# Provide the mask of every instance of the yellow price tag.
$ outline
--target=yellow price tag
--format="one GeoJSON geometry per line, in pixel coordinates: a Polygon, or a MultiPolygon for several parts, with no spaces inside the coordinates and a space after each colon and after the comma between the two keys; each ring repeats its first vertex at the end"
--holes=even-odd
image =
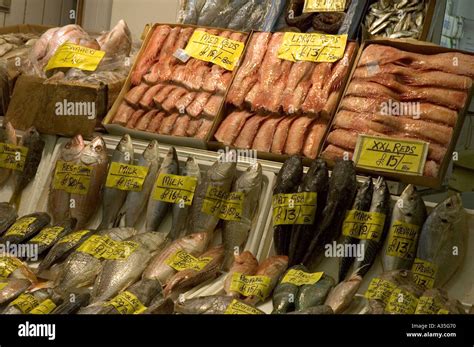
{"type": "Polygon", "coordinates": [[[23,171],[27,154],[29,149],[26,147],[3,143],[0,143],[0,167],[3,168],[19,171],[23,171]]]}
{"type": "Polygon", "coordinates": [[[20,310],[23,314],[27,314],[28,313],[34,308],[39,305],[39,301],[31,294],[21,294],[18,298],[11,302],[8,306],[11,307],[15,307],[20,310]]]}
{"type": "Polygon", "coordinates": [[[29,314],[49,314],[58,306],[50,299],[46,299],[30,311],[29,314]]]}
{"type": "Polygon", "coordinates": [[[81,231],[77,231],[65,236],[58,241],[58,245],[60,243],[75,243],[79,242],[81,238],[85,235],[92,232],[90,231],[92,230],[79,230],[81,231]]]}
{"type": "Polygon", "coordinates": [[[231,221],[240,221],[242,217],[244,200],[245,196],[243,192],[230,192],[228,197],[223,203],[219,214],[219,218],[224,220],[231,221]]]}
{"type": "Polygon", "coordinates": [[[431,262],[416,258],[413,264],[412,269],[413,275],[416,283],[424,287],[429,289],[433,288],[435,281],[437,270],[437,266],[431,262]]]}
{"type": "Polygon", "coordinates": [[[359,134],[357,143],[353,159],[357,167],[378,171],[416,175],[423,175],[423,172],[427,156],[429,143],[422,141],[398,139],[389,138],[359,134]]]}
{"type": "Polygon", "coordinates": [[[317,283],[323,276],[324,272],[307,273],[301,270],[291,269],[286,273],[281,282],[282,283],[288,283],[296,285],[296,286],[309,285],[317,283]]]}
{"type": "Polygon", "coordinates": [[[379,300],[386,304],[390,298],[392,293],[396,289],[396,285],[389,281],[378,278],[373,278],[369,285],[369,286],[365,294],[365,297],[370,300],[379,300]]]}
{"type": "Polygon", "coordinates": [[[124,291],[104,305],[108,306],[109,305],[114,307],[119,313],[123,315],[130,314],[138,314],[146,310],[146,308],[140,300],[132,293],[128,291],[124,291]]]}
{"type": "Polygon", "coordinates": [[[92,170],[91,168],[86,166],[80,165],[76,165],[59,160],[57,161],[55,173],[53,180],[53,188],[59,190],[63,190],[69,193],[73,194],[86,195],[89,189],[92,170]]]}
{"type": "Polygon", "coordinates": [[[435,297],[431,297],[423,296],[418,300],[418,304],[417,307],[415,311],[415,314],[436,314],[442,308],[442,304],[439,298],[435,297]]]}
{"type": "Polygon", "coordinates": [[[87,71],[95,71],[105,55],[105,51],[97,50],[67,42],[57,48],[55,53],[50,59],[44,70],[46,71],[57,68],[75,68],[87,71]]]}
{"type": "Polygon", "coordinates": [[[148,173],[148,168],[146,167],[124,164],[112,162],[109,169],[107,178],[106,183],[106,187],[119,189],[125,191],[133,191],[138,192],[142,190],[145,179],[148,173]]]}
{"type": "Polygon", "coordinates": [[[272,196],[273,220],[273,225],[288,225],[299,224],[297,225],[306,224],[313,224],[317,206],[317,193],[313,192],[301,192],[303,193],[283,194],[277,194],[272,196]]]}
{"type": "Polygon", "coordinates": [[[417,248],[417,243],[419,235],[420,227],[416,225],[397,220],[392,226],[389,231],[387,253],[387,255],[396,257],[404,259],[412,259],[415,257],[417,248]]]}
{"type": "Polygon", "coordinates": [[[177,204],[183,203],[184,205],[191,206],[196,188],[198,183],[197,178],[189,176],[181,176],[169,174],[160,174],[156,181],[152,199],[177,204]]]}
{"type": "Polygon", "coordinates": [[[122,260],[126,259],[139,247],[138,243],[131,241],[117,241],[113,240],[107,236],[93,235],[87,239],[77,250],[81,252],[89,254],[98,259],[115,260],[122,260]]]}
{"type": "Polygon", "coordinates": [[[260,275],[252,276],[246,276],[241,273],[235,272],[232,276],[230,290],[241,294],[247,297],[251,296],[255,296],[259,298],[263,301],[270,293],[271,278],[267,276],[260,275]]]}
{"type": "Polygon", "coordinates": [[[294,62],[300,61],[319,62],[334,62],[342,58],[343,58],[347,41],[347,35],[332,35],[316,33],[306,34],[302,33],[286,32],[283,37],[283,41],[278,51],[278,58],[294,62]]]}
{"type": "Polygon", "coordinates": [[[364,240],[365,239],[379,241],[382,235],[386,216],[382,213],[376,212],[368,212],[356,210],[347,211],[342,230],[344,235],[364,240]]]}
{"type": "Polygon", "coordinates": [[[227,308],[224,314],[244,315],[255,314],[264,314],[263,312],[251,306],[234,299],[231,303],[227,308]]]}
{"type": "Polygon", "coordinates": [[[212,215],[218,218],[220,215],[223,207],[229,195],[229,193],[221,189],[219,186],[209,185],[202,205],[201,211],[207,214],[212,215]]]}
{"type": "Polygon", "coordinates": [[[29,226],[36,221],[36,217],[24,217],[22,218],[21,218],[12,225],[5,234],[5,236],[19,236],[23,237],[26,233],[29,226]]]}
{"type": "Polygon", "coordinates": [[[61,233],[64,229],[64,227],[54,226],[56,227],[51,227],[45,228],[38,234],[29,241],[29,243],[34,243],[46,245],[49,245],[53,243],[61,233]]]}
{"type": "Polygon", "coordinates": [[[418,304],[418,300],[415,296],[408,292],[397,287],[392,293],[389,299],[385,310],[390,313],[407,314],[411,314],[415,313],[418,304]]]}
{"type": "Polygon", "coordinates": [[[11,257],[6,256],[2,256],[1,258],[0,256],[0,278],[8,278],[10,275],[12,273],[17,269],[22,266],[23,266],[23,264],[19,259],[11,257]]]}
{"type": "Polygon", "coordinates": [[[211,257],[197,258],[188,253],[183,250],[179,250],[176,252],[166,260],[166,264],[168,265],[177,271],[181,271],[190,269],[198,271],[202,270],[212,259],[211,257]]]}
{"type": "Polygon", "coordinates": [[[237,65],[241,55],[242,55],[244,48],[244,43],[219,36],[212,35],[206,32],[195,30],[188,43],[185,49],[186,53],[193,58],[219,65],[226,70],[233,71],[237,65]]]}
{"type": "Polygon", "coordinates": [[[346,0],[305,0],[303,11],[303,13],[320,12],[341,12],[345,11],[346,5],[346,0]]]}

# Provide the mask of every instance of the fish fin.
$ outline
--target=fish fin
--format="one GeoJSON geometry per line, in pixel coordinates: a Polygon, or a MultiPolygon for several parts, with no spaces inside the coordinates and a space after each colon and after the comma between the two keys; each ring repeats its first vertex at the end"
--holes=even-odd
{"type": "Polygon", "coordinates": [[[32,292],[43,289],[50,289],[55,287],[54,282],[52,281],[42,281],[44,282],[40,282],[34,283],[34,284],[30,289],[31,293],[32,292]]]}

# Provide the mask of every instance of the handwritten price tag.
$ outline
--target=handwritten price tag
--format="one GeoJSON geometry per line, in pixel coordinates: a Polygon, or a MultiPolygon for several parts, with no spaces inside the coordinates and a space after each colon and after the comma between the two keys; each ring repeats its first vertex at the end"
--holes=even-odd
{"type": "Polygon", "coordinates": [[[10,307],[15,307],[20,310],[23,314],[27,314],[28,313],[34,308],[39,305],[39,302],[37,298],[31,294],[27,293],[28,294],[22,294],[8,305],[10,307]]]}
{"type": "Polygon", "coordinates": [[[128,291],[124,291],[111,300],[104,305],[107,306],[113,306],[121,315],[128,314],[137,314],[141,313],[147,309],[140,300],[132,293],[128,291]]]}
{"type": "Polygon", "coordinates": [[[415,313],[418,304],[418,300],[415,296],[408,292],[397,287],[392,293],[387,303],[386,311],[390,313],[405,314],[411,314],[415,313]]]}
{"type": "Polygon", "coordinates": [[[251,306],[239,301],[235,299],[231,302],[231,303],[227,308],[224,314],[248,315],[251,314],[264,314],[263,312],[251,306]]]}
{"type": "Polygon", "coordinates": [[[193,58],[216,64],[227,70],[232,71],[234,70],[244,49],[244,43],[226,38],[210,34],[196,29],[191,37],[185,49],[186,53],[193,58]]]}
{"type": "Polygon", "coordinates": [[[86,166],[80,165],[76,165],[59,160],[57,161],[55,173],[53,180],[53,188],[59,190],[63,190],[69,193],[73,194],[86,195],[89,189],[92,169],[86,166]]]}
{"type": "Polygon", "coordinates": [[[334,62],[340,59],[344,56],[345,49],[347,42],[347,35],[331,35],[315,33],[309,34],[286,32],[283,37],[283,41],[278,51],[278,58],[295,62],[299,61],[320,62],[334,62]]]}
{"type": "Polygon", "coordinates": [[[244,192],[231,192],[226,200],[224,201],[220,211],[219,218],[224,220],[233,221],[240,221],[242,216],[243,211],[244,197],[244,192]]]}
{"type": "Polygon", "coordinates": [[[284,276],[281,283],[290,283],[299,286],[310,284],[314,284],[318,282],[323,276],[324,272],[309,273],[299,270],[294,269],[290,269],[284,276]]]}
{"type": "Polygon", "coordinates": [[[365,239],[379,241],[382,235],[386,216],[382,213],[376,212],[368,212],[356,210],[349,210],[346,214],[342,229],[344,235],[364,240],[365,239]]]}
{"type": "Polygon", "coordinates": [[[55,303],[50,299],[46,299],[28,313],[31,314],[49,314],[57,307],[55,303]]]}
{"type": "Polygon", "coordinates": [[[97,50],[67,42],[66,42],[57,49],[55,53],[51,58],[45,68],[46,71],[56,68],[75,68],[87,71],[95,71],[105,55],[104,51],[97,50]]]}
{"type": "Polygon", "coordinates": [[[177,271],[181,271],[190,269],[198,271],[202,270],[212,259],[211,257],[197,258],[190,254],[182,250],[179,250],[166,260],[166,264],[168,265],[177,271]]]}
{"type": "Polygon", "coordinates": [[[373,278],[369,285],[369,286],[365,294],[365,297],[370,300],[379,300],[386,304],[390,298],[392,293],[396,289],[396,285],[389,281],[378,278],[373,278]]]}
{"type": "Polygon", "coordinates": [[[28,152],[28,148],[20,146],[12,145],[10,144],[0,143],[0,167],[3,168],[19,171],[23,171],[27,154],[28,152]]]}
{"type": "Polygon", "coordinates": [[[78,249],[78,251],[89,254],[98,259],[117,260],[122,260],[126,259],[139,247],[138,243],[131,241],[123,241],[121,242],[113,240],[107,236],[93,235],[86,240],[78,249]]]}
{"type": "Polygon", "coordinates": [[[284,194],[277,194],[272,197],[273,215],[273,225],[282,225],[305,224],[313,224],[317,206],[317,193],[313,192],[302,192],[304,193],[284,194]]]}
{"type": "Polygon", "coordinates": [[[58,242],[58,244],[63,243],[71,243],[75,244],[79,242],[84,236],[91,233],[93,231],[89,230],[80,230],[65,236],[61,238],[58,242]]]}
{"type": "Polygon", "coordinates": [[[413,275],[416,283],[429,289],[434,287],[437,270],[437,266],[430,262],[422,259],[416,258],[413,264],[412,269],[413,275]]]}
{"type": "Polygon", "coordinates": [[[160,174],[156,181],[152,199],[177,204],[184,203],[184,205],[191,206],[193,199],[195,190],[197,186],[197,180],[195,177],[187,176],[181,176],[169,174],[160,174]]]}
{"type": "Polygon", "coordinates": [[[396,257],[404,259],[413,259],[415,256],[417,248],[417,243],[419,235],[420,227],[416,225],[397,220],[389,230],[388,241],[387,255],[396,257]]]}
{"type": "Polygon", "coordinates": [[[0,257],[0,278],[8,278],[10,274],[23,265],[21,261],[19,259],[11,257],[3,256],[4,257],[0,257]]]}
{"type": "Polygon", "coordinates": [[[55,227],[51,227],[45,228],[38,234],[29,241],[29,243],[35,243],[45,245],[51,245],[58,237],[62,232],[65,228],[56,226],[55,227]]]}
{"type": "Polygon", "coordinates": [[[106,187],[119,189],[125,191],[133,191],[138,192],[142,190],[145,179],[148,173],[148,168],[146,167],[124,164],[112,162],[109,169],[107,178],[106,183],[106,187]]]}
{"type": "Polygon", "coordinates": [[[23,237],[26,233],[29,226],[36,221],[36,217],[22,217],[13,224],[8,230],[5,235],[6,236],[19,236],[23,237]]]}
{"type": "Polygon", "coordinates": [[[238,292],[244,296],[248,297],[251,296],[255,296],[263,300],[270,294],[270,290],[271,278],[267,276],[260,275],[252,276],[247,276],[240,273],[235,272],[232,277],[230,289],[231,291],[238,292]]]}
{"type": "Polygon", "coordinates": [[[212,215],[216,217],[220,216],[222,209],[229,195],[229,193],[221,189],[219,186],[209,185],[202,205],[201,211],[207,214],[212,215]]]}
{"type": "Polygon", "coordinates": [[[427,157],[429,143],[422,141],[397,139],[373,136],[361,134],[359,135],[354,155],[354,161],[357,167],[364,168],[372,170],[417,175],[422,175],[427,157]]]}
{"type": "Polygon", "coordinates": [[[346,5],[346,0],[305,0],[304,8],[303,9],[303,13],[318,12],[338,12],[345,11],[346,5]]]}

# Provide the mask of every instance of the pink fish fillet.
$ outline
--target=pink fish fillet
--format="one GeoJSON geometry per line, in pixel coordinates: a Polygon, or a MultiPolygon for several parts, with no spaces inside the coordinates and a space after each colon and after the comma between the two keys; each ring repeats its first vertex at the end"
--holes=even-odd
{"type": "Polygon", "coordinates": [[[206,92],[200,92],[195,98],[191,104],[186,108],[187,114],[191,116],[192,117],[198,117],[202,112],[209,99],[211,96],[211,94],[206,92]]]}
{"type": "Polygon", "coordinates": [[[150,132],[158,132],[161,125],[161,123],[166,114],[167,113],[161,112],[157,112],[152,119],[147,128],[147,131],[150,132]]]}
{"type": "Polygon", "coordinates": [[[352,159],[353,153],[352,151],[349,151],[339,147],[329,144],[324,150],[321,154],[321,157],[327,160],[330,160],[335,161],[341,159],[347,158],[348,160],[352,159]]]}
{"type": "Polygon", "coordinates": [[[186,130],[186,135],[189,137],[194,137],[198,132],[203,122],[203,118],[191,118],[191,119],[186,130]]]}
{"type": "Polygon", "coordinates": [[[126,125],[127,128],[131,128],[131,129],[135,128],[136,125],[140,119],[145,113],[145,110],[139,109],[134,112],[129,119],[126,125]]]}
{"type": "Polygon", "coordinates": [[[171,134],[174,136],[187,136],[187,135],[186,131],[189,125],[190,119],[191,118],[187,115],[180,115],[177,119],[174,127],[171,134]]]}
{"type": "Polygon", "coordinates": [[[233,144],[234,147],[247,149],[251,148],[252,144],[259,129],[261,125],[269,116],[258,114],[247,120],[239,135],[233,144]]]}
{"type": "Polygon", "coordinates": [[[153,98],[155,105],[157,108],[161,108],[162,104],[166,99],[171,92],[178,87],[177,87],[173,85],[167,85],[158,92],[153,98]]]}
{"type": "Polygon", "coordinates": [[[232,144],[239,134],[245,123],[248,118],[253,116],[255,114],[245,111],[235,111],[230,114],[224,119],[219,128],[214,135],[217,141],[221,142],[229,147],[232,144]]]}
{"type": "Polygon", "coordinates": [[[273,117],[266,120],[261,126],[254,140],[252,145],[252,149],[259,151],[266,152],[270,152],[274,134],[278,125],[284,118],[282,115],[277,117],[273,117]]]}
{"type": "Polygon", "coordinates": [[[112,123],[115,124],[125,125],[128,121],[129,119],[135,111],[134,108],[129,105],[124,100],[119,107],[113,119],[112,123]]]}
{"type": "Polygon", "coordinates": [[[143,115],[135,126],[135,129],[138,130],[142,131],[146,131],[150,123],[155,115],[158,111],[156,110],[153,110],[149,111],[143,115]]]}
{"type": "Polygon", "coordinates": [[[176,102],[183,96],[187,93],[188,93],[186,89],[179,87],[178,87],[174,89],[174,90],[170,92],[166,99],[161,105],[162,109],[168,112],[169,112],[173,111],[176,107],[176,102]]]}
{"type": "Polygon", "coordinates": [[[220,95],[212,95],[206,104],[203,110],[203,115],[208,117],[211,118],[215,118],[218,114],[222,104],[224,97],[220,95]]]}
{"type": "Polygon", "coordinates": [[[291,114],[299,112],[308,92],[312,84],[312,80],[311,79],[313,70],[316,64],[309,62],[300,61],[293,64],[290,74],[288,78],[288,83],[282,96],[282,107],[285,112],[291,114]]]}
{"type": "Polygon", "coordinates": [[[303,155],[309,158],[314,159],[316,158],[319,151],[320,146],[326,132],[327,124],[322,120],[315,120],[311,125],[309,129],[308,134],[303,147],[303,155]]]}
{"type": "Polygon", "coordinates": [[[314,118],[302,116],[296,119],[292,124],[289,130],[288,136],[285,147],[285,154],[291,155],[298,154],[302,152],[306,134],[309,126],[314,120],[314,118]]]}
{"type": "Polygon", "coordinates": [[[170,135],[172,131],[176,121],[179,116],[178,112],[164,117],[160,126],[159,133],[163,135],[170,135]]]}
{"type": "Polygon", "coordinates": [[[324,106],[326,99],[323,93],[323,88],[325,84],[329,78],[331,73],[331,63],[318,63],[314,68],[311,77],[311,86],[301,106],[301,110],[306,113],[313,114],[317,114],[321,111],[324,106]]]}
{"type": "Polygon", "coordinates": [[[197,95],[199,93],[195,92],[189,92],[184,95],[176,102],[175,106],[179,113],[183,114],[186,112],[186,108],[191,104],[197,95]]]}
{"type": "Polygon", "coordinates": [[[150,87],[150,86],[144,83],[142,83],[139,85],[134,87],[128,91],[124,98],[129,104],[135,107],[138,107],[138,104],[140,100],[141,100],[145,93],[150,87]]]}
{"type": "Polygon", "coordinates": [[[214,122],[211,120],[203,118],[203,120],[197,132],[194,136],[194,137],[198,139],[205,140],[207,137],[213,126],[214,122]]]}
{"type": "Polygon", "coordinates": [[[266,111],[272,113],[278,113],[281,107],[283,93],[287,84],[290,70],[293,63],[289,61],[285,61],[281,64],[280,77],[272,88],[271,92],[265,94],[269,96],[266,98],[259,98],[254,102],[254,106],[261,108],[266,111]],[[259,104],[260,100],[263,100],[263,104],[259,104]]]}
{"type": "Polygon", "coordinates": [[[165,85],[163,84],[158,84],[149,88],[143,95],[139,103],[140,107],[147,109],[148,109],[152,108],[154,104],[153,99],[153,98],[159,91],[165,87],[165,85]]]}
{"type": "Polygon", "coordinates": [[[271,150],[272,153],[283,154],[289,131],[291,125],[297,117],[293,116],[285,117],[278,125],[274,134],[273,139],[271,150]]]}

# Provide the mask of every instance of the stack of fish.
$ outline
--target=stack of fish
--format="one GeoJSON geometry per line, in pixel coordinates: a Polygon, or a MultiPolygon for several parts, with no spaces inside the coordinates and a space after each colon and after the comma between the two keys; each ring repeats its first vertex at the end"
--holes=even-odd
{"type": "Polygon", "coordinates": [[[231,82],[233,74],[220,66],[197,59],[191,58],[184,62],[174,56],[177,51],[186,47],[195,30],[205,31],[211,34],[242,42],[246,40],[247,34],[222,30],[160,25],[155,28],[131,75],[132,86],[125,96],[111,122],[133,129],[166,135],[193,137],[200,139],[206,139],[212,127],[223,102],[224,96],[231,82]]]}
{"type": "Polygon", "coordinates": [[[343,158],[345,153],[351,158],[356,145],[358,134],[365,134],[395,138],[423,140],[429,142],[428,156],[424,170],[424,176],[437,177],[440,166],[444,159],[456,125],[459,112],[465,107],[474,76],[474,56],[455,52],[428,55],[409,52],[385,45],[371,44],[365,48],[333,122],[333,126],[321,155],[326,159],[333,160],[337,158],[343,158]]]}
{"type": "Polygon", "coordinates": [[[301,154],[314,159],[318,154],[320,143],[325,133],[328,121],[335,110],[339,93],[350,66],[350,62],[356,47],[356,43],[348,43],[344,57],[335,63],[292,62],[278,58],[278,51],[283,41],[284,33],[269,33],[264,32],[253,34],[245,57],[237,73],[227,96],[227,104],[236,108],[228,114],[215,134],[215,138],[225,145],[279,154],[301,154]]]}
{"type": "Polygon", "coordinates": [[[370,5],[369,11],[365,19],[365,25],[370,35],[377,36],[381,36],[391,38],[409,38],[418,39],[422,31],[425,18],[430,0],[399,0],[395,1],[383,0],[379,0],[370,5]]]}

